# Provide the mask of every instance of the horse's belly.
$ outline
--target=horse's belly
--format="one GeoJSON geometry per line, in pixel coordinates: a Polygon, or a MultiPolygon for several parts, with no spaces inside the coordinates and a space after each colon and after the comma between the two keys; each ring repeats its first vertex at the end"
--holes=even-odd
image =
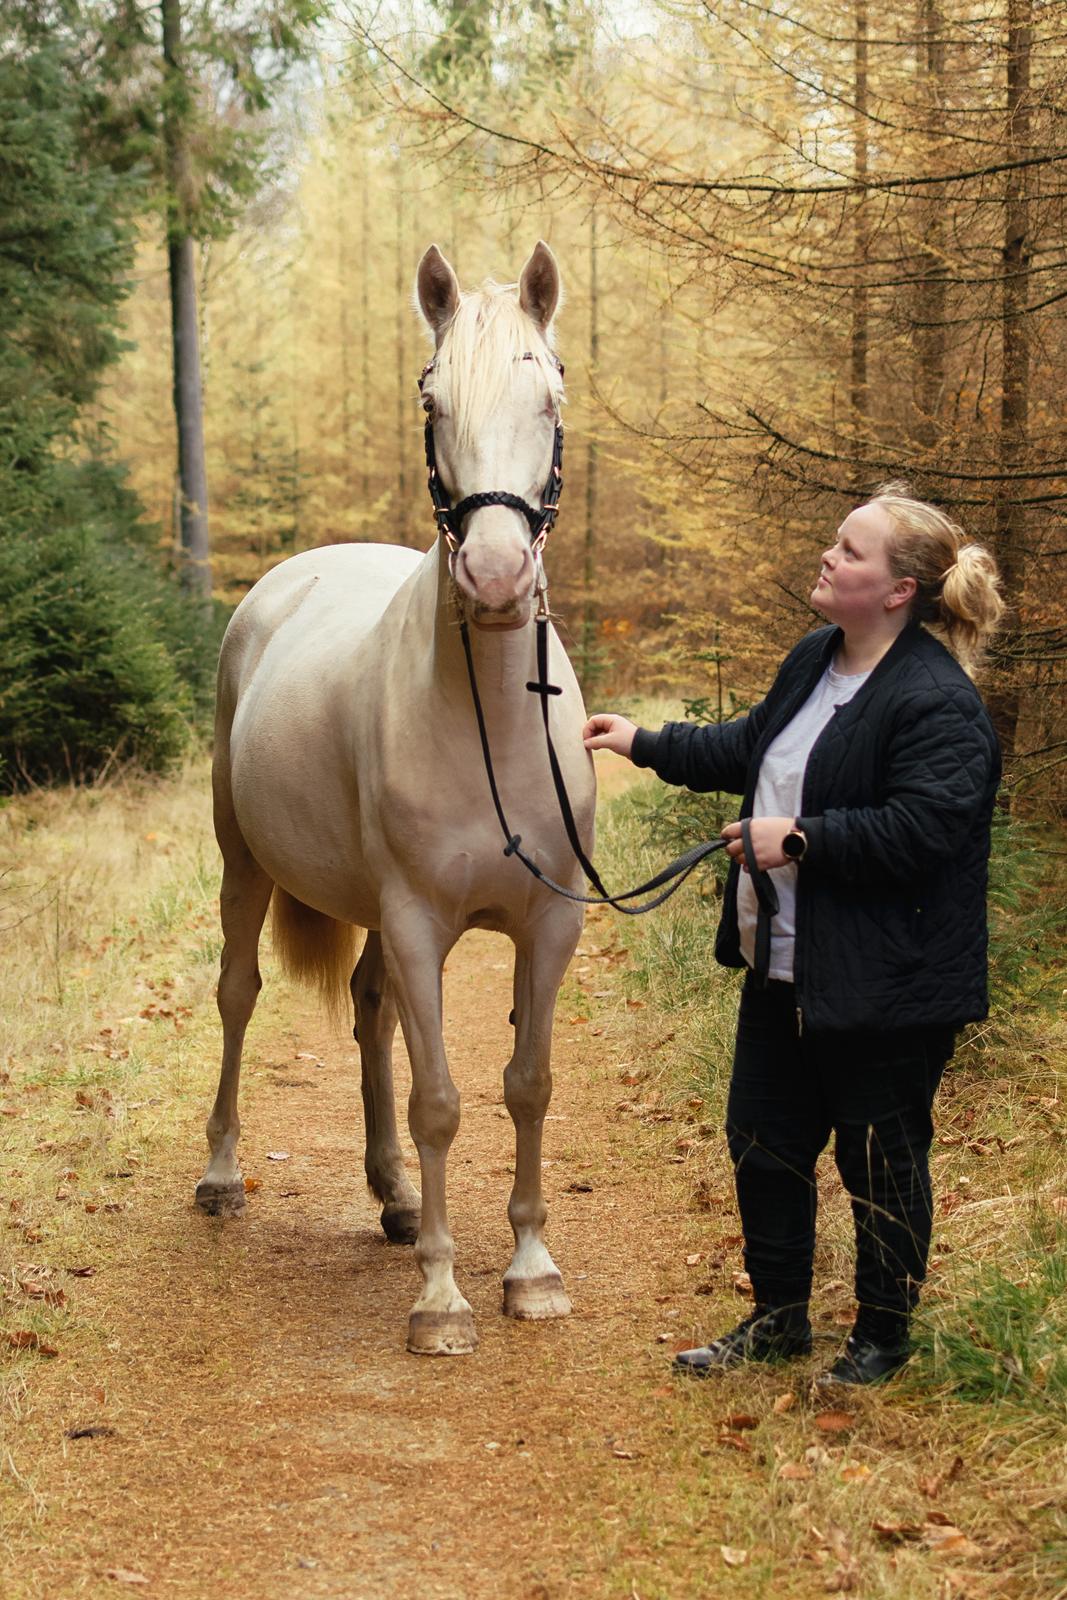
{"type": "Polygon", "coordinates": [[[293,663],[286,673],[262,672],[238,705],[230,736],[230,785],[236,821],[247,846],[265,871],[290,894],[327,915],[368,927],[379,926],[377,886],[362,854],[359,784],[345,757],[342,720],[348,685],[330,686],[325,661],[318,667],[293,663]]]}

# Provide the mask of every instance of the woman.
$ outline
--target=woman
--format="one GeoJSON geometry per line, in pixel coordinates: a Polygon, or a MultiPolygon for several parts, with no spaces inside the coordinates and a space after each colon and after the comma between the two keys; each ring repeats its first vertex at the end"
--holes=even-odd
{"type": "Polygon", "coordinates": [[[833,624],[806,636],[786,658],[766,699],[744,719],[721,725],[669,723],[656,735],[613,713],[592,716],[583,733],[588,749],[610,748],[676,785],[740,793],[755,867],[769,873],[780,904],[768,931],[744,857],[741,821],[722,830],[732,859],[715,952],[722,965],[749,967],[741,1000],[726,1125],[756,1309],[736,1329],[676,1357],[675,1368],[692,1376],[807,1353],[816,1208],[815,1163],[830,1137],[855,1218],[857,1319],[843,1352],[819,1383],[869,1384],[888,1377],[907,1361],[909,1319],[925,1274],[932,1210],[928,1161],[932,1103],[958,1028],[987,1014],[985,902],[991,819],[1000,771],[997,737],[969,675],[1002,610],[993,559],[942,512],[894,481],[846,518],[823,561],[810,602],[833,624]],[[923,624],[938,626],[948,649],[923,624]]]}

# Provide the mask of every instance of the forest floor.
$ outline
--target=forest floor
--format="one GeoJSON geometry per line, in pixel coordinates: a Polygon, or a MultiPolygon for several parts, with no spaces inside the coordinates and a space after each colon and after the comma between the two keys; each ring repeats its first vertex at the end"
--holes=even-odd
{"type": "MultiPolygon", "coordinates": [[[[1040,1425],[954,1412],[909,1388],[813,1401],[809,1382],[842,1338],[841,1316],[824,1318],[811,1361],[702,1384],[670,1379],[671,1351],[728,1327],[747,1307],[727,1168],[699,1096],[664,1093],[647,1079],[672,1030],[619,987],[624,955],[608,913],[591,916],[556,1016],[554,1091],[544,1147],[550,1245],[575,1304],[569,1320],[519,1324],[500,1315],[513,1139],[500,1081],[510,1045],[510,945],[489,933],[467,935],[446,965],[446,1039],[464,1110],[448,1173],[458,1281],[474,1308],[481,1345],[472,1357],[434,1360],[405,1354],[406,1315],[418,1289],[412,1251],[385,1243],[363,1182],[358,1054],[301,995],[270,975],[246,1048],[242,1154],[250,1201],[241,1220],[209,1220],[191,1205],[215,1073],[209,861],[188,843],[189,796],[146,831],[152,796],[125,796],[122,850],[172,856],[124,885],[123,935],[55,932],[53,964],[86,986],[80,1016],[62,983],[33,999],[56,1012],[52,1069],[30,1071],[31,1041],[13,1036],[4,1089],[9,1257],[3,1300],[3,1595],[16,1600],[145,1592],[195,1600],[225,1590],[252,1600],[616,1597],[625,1600],[706,1596],[1052,1596],[1050,1519],[1063,1504],[1062,1482],[1040,1425]]],[[[72,862],[97,824],[89,809],[67,828],[72,862]]],[[[398,1038],[398,1098],[406,1096],[405,1058],[398,1038]]],[[[108,876],[99,860],[91,884],[98,899],[108,876]]]]}

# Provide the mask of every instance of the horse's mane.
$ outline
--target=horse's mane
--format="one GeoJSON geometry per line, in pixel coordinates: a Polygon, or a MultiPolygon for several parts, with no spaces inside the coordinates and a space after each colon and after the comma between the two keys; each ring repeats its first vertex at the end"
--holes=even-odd
{"type": "Polygon", "coordinates": [[[516,285],[499,285],[489,280],[482,288],[462,294],[458,309],[437,350],[430,385],[436,403],[450,415],[461,447],[470,445],[510,391],[518,370],[516,363],[529,353],[539,370],[556,405],[563,400],[563,382],[552,355],[550,344],[519,304],[516,285]]]}

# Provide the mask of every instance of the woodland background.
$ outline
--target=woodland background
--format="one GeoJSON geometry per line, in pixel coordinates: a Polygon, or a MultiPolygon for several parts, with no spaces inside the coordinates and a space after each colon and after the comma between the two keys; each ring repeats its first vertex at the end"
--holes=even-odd
{"type": "MultiPolygon", "coordinates": [[[[575,1166],[566,1115],[552,1123],[584,1231],[651,1265],[645,1299],[622,1299],[625,1335],[582,1344],[582,1318],[523,1370],[553,1416],[522,1435],[546,1481],[529,1516],[526,1453],[497,1448],[517,1392],[515,1363],[476,1357],[479,1388],[446,1416],[464,1488],[444,1519],[457,1538],[450,1592],[668,1599],[700,1593],[907,1600],[1063,1600],[1067,1592],[1067,1248],[1063,1004],[1067,439],[1059,379],[1067,349],[1067,15],[1061,0],[843,0],[663,0],[613,5],[294,0],[6,0],[0,12],[0,951],[0,1588],[18,1600],[144,1585],[199,1597],[222,1579],[246,1594],[365,1591],[338,1486],[364,1507],[407,1405],[428,1395],[426,1375],[371,1349],[364,1289],[353,1288],[355,1117],[301,1200],[292,1169],[319,1145],[313,1098],[326,1056],[349,1092],[356,1060],[284,983],[269,951],[243,1088],[246,1150],[260,1152],[261,1253],[193,1225],[190,1202],[217,1058],[218,864],[209,821],[207,754],[217,644],[232,606],[271,563],[322,541],[432,539],[416,381],[429,348],[411,304],[418,255],[436,239],[467,284],[514,277],[539,235],[556,250],[568,292],[557,326],[567,377],[565,492],[547,556],[553,604],[590,701],[656,719],[740,715],[814,616],[805,603],[819,555],[845,512],[888,476],[904,475],[996,550],[1012,611],[981,681],[1008,753],[991,866],[991,1015],[962,1034],[936,1112],[934,1252],[908,1374],[851,1413],[817,1411],[777,1370],[739,1374],[727,1397],[663,1384],[672,1337],[701,1340],[734,1322],[747,1285],[722,1138],[737,987],[708,957],[720,908],[713,871],[644,920],[591,916],[556,1016],[561,1088],[579,1083],[595,1111],[598,1167],[575,1166]],[[283,1374],[309,1352],[327,1426],[299,1398],[300,1508],[266,1502],[283,1374]],[[347,1410],[352,1358],[369,1356],[382,1380],[380,1427],[347,1410]],[[331,1259],[315,1290],[357,1345],[305,1333],[310,1265],[331,1259]],[[483,1458],[501,1471],[480,1522],[469,1469],[483,1458]],[[198,1309],[212,1299],[232,1338],[230,1361],[198,1309]],[[293,1164],[270,1167],[280,1120],[291,1129],[293,1164]],[[231,1452],[205,1479],[205,1437],[231,1452]],[[640,1232],[618,1232],[624,1190],[640,1232]],[[267,1405],[247,1404],[257,1360],[267,1405]],[[564,1414],[577,1449],[554,1443],[564,1414]],[[280,1268],[275,1229],[296,1251],[280,1268]]],[[[722,825],[729,796],[693,796],[603,765],[597,864],[610,884],[637,881],[722,825]]],[[[816,1328],[825,1355],[851,1323],[851,1210],[829,1171],[821,1176],[816,1328]]],[[[405,1486],[364,1547],[398,1556],[390,1594],[425,1588],[428,1540],[415,1539],[405,1486]]]]}
{"type": "Polygon", "coordinates": [[[209,704],[215,640],[229,607],[278,558],[325,541],[380,539],[427,545],[431,536],[415,381],[427,348],[410,299],[418,255],[437,239],[466,283],[513,278],[539,234],[557,251],[568,295],[557,329],[568,381],[565,509],[550,552],[551,592],[588,691],[681,690],[699,715],[730,715],[761,691],[783,649],[814,620],[804,601],[818,557],[843,513],[885,477],[903,475],[995,548],[1013,611],[984,681],[1008,754],[1008,792],[1017,806],[1044,812],[1063,796],[1067,447],[1060,390],[1067,335],[1067,24],[1056,0],[909,0],[886,18],[866,3],[663,0],[641,5],[359,4],[11,0],[0,26],[0,742],[7,787],[130,760],[166,764],[209,704]],[[179,487],[172,365],[171,291],[183,261],[201,363],[206,493],[179,487]]]}

